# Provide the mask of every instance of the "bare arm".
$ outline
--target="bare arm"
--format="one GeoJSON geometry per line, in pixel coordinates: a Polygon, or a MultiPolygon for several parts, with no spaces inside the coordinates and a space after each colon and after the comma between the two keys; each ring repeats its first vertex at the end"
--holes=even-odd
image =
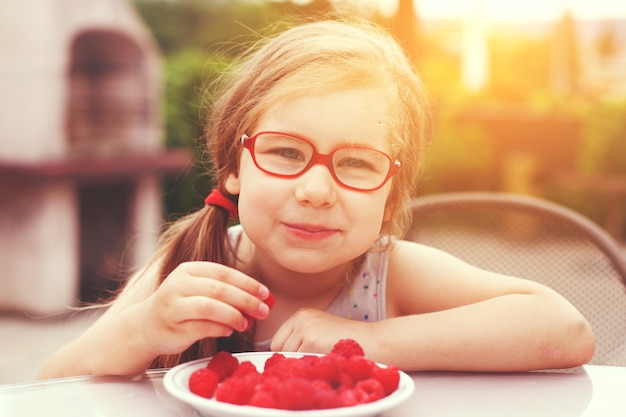
{"type": "Polygon", "coordinates": [[[469,370],[486,371],[510,371],[578,366],[588,361],[593,354],[594,340],[590,326],[578,311],[558,293],[538,283],[492,273],[473,267],[443,252],[410,242],[399,242],[392,254],[388,280],[388,310],[390,319],[375,325],[377,355],[386,362],[395,363],[405,369],[469,370]],[[402,339],[393,337],[402,333],[402,339]]]}
{"type": "Polygon", "coordinates": [[[251,278],[235,270],[221,265],[205,262],[192,262],[182,264],[157,288],[153,273],[134,277],[110,308],[83,334],[62,348],[52,356],[39,373],[38,378],[50,378],[89,374],[109,374],[130,375],[144,371],[158,355],[180,353],[197,340],[208,337],[220,337],[245,329],[248,323],[244,315],[257,319],[266,317],[269,310],[266,304],[262,302],[269,294],[267,288],[251,278]]]}
{"type": "Polygon", "coordinates": [[[579,366],[591,358],[594,347],[593,335],[587,322],[573,306],[557,293],[537,283],[492,273],[475,268],[443,252],[414,243],[399,242],[391,254],[387,288],[387,319],[376,323],[357,322],[314,309],[301,309],[279,329],[272,344],[272,349],[328,352],[337,340],[348,337],[359,341],[370,359],[383,363],[394,364],[405,370],[516,371],[579,366]]]}

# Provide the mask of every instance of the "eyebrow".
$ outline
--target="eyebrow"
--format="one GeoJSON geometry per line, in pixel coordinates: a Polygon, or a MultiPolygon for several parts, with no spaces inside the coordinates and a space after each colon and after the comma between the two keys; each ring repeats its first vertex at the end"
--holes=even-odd
{"type": "MultiPolygon", "coordinates": [[[[387,153],[389,150],[372,145],[371,143],[359,142],[353,139],[340,139],[332,149],[335,149],[339,147],[356,147],[372,149],[387,153]]],[[[308,139],[311,143],[315,143],[309,136],[295,135],[298,137],[302,137],[308,139]]]]}
{"type": "Polygon", "coordinates": [[[352,141],[342,141],[337,147],[345,146],[354,147],[358,147],[372,149],[389,154],[391,150],[390,151],[389,146],[382,146],[384,147],[375,146],[369,143],[357,142],[356,143],[353,139],[352,141]]]}
{"type": "MultiPolygon", "coordinates": [[[[362,148],[373,149],[390,155],[391,149],[387,149],[383,147],[374,146],[368,143],[357,142],[353,139],[342,139],[330,149],[332,150],[342,147],[358,147],[362,148]]],[[[292,136],[308,141],[313,144],[316,150],[319,149],[315,142],[310,136],[301,134],[300,133],[288,130],[271,130],[277,133],[281,133],[292,136]]]]}

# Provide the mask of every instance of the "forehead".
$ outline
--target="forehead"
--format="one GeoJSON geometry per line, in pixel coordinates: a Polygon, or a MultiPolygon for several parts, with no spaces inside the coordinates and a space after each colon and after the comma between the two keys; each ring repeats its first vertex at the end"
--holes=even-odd
{"type": "Polygon", "coordinates": [[[272,130],[295,134],[308,138],[318,146],[335,146],[339,144],[357,144],[370,146],[387,150],[390,131],[390,121],[389,108],[383,92],[379,89],[368,88],[347,90],[317,94],[294,95],[290,94],[278,100],[261,115],[254,131],[272,130]]]}

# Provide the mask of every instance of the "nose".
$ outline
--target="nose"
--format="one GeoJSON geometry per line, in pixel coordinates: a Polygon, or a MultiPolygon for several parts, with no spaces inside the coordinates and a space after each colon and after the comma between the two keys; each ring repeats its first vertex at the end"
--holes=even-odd
{"type": "Polygon", "coordinates": [[[298,182],[295,193],[296,198],[300,203],[310,205],[314,207],[320,207],[331,206],[336,203],[337,193],[337,185],[328,168],[321,164],[315,164],[295,180],[299,181],[298,182]]]}

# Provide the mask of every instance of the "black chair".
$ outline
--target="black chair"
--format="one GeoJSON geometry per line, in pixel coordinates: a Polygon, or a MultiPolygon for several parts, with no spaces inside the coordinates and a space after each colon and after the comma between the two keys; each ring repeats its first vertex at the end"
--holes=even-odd
{"type": "Polygon", "coordinates": [[[569,208],[538,198],[498,192],[459,192],[419,197],[413,201],[413,224],[405,239],[439,248],[481,268],[537,281],[559,292],[577,307],[590,323],[596,336],[596,351],[591,364],[626,366],[626,251],[609,234],[587,218],[569,208]]]}

